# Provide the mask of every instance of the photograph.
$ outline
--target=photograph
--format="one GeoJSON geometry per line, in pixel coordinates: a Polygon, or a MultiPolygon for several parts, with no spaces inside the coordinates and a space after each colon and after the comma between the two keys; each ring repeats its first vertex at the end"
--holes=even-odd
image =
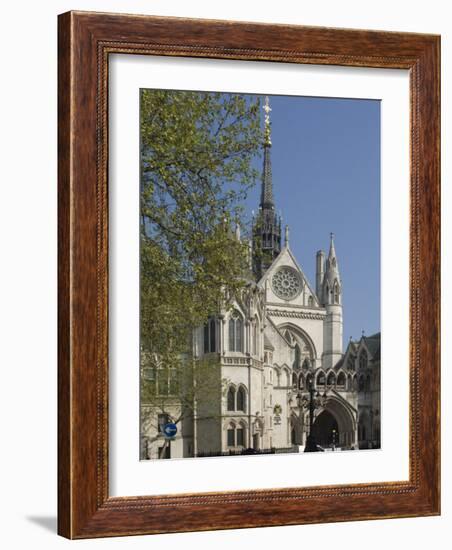
{"type": "Polygon", "coordinates": [[[140,89],[140,364],[135,367],[140,373],[139,460],[216,457],[290,453],[376,450],[381,448],[380,333],[380,132],[380,100],[249,94],[226,92],[140,89]]]}
{"type": "Polygon", "coordinates": [[[148,550],[158,546],[195,550],[273,550],[326,544],[344,550],[356,543],[367,550],[445,548],[452,546],[452,404],[446,393],[452,385],[452,313],[452,185],[446,183],[452,174],[452,108],[447,104],[452,81],[452,20],[448,1],[366,3],[356,0],[309,2],[251,0],[246,2],[92,0],[31,2],[3,3],[4,85],[0,87],[2,150],[1,276],[2,454],[2,547],[8,550],[41,548],[47,550],[148,550]]]}

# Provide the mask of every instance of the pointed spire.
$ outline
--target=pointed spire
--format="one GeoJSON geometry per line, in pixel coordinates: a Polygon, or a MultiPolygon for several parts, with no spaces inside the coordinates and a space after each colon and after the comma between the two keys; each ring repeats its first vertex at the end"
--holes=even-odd
{"type": "Polygon", "coordinates": [[[265,113],[264,124],[265,125],[263,146],[264,150],[263,168],[259,209],[253,227],[253,271],[258,281],[281,251],[281,218],[276,214],[273,193],[271,159],[271,129],[270,114],[271,110],[268,96],[266,97],[263,109],[265,113]]]}
{"type": "Polygon", "coordinates": [[[341,302],[341,281],[334,243],[334,234],[330,232],[330,246],[328,258],[326,262],[326,267],[324,279],[324,298],[327,303],[340,304],[341,302]]]}
{"type": "Polygon", "coordinates": [[[271,143],[271,129],[270,114],[271,110],[268,96],[266,96],[265,103],[263,107],[265,114],[264,155],[264,162],[262,182],[261,197],[260,204],[261,208],[274,208],[274,204],[272,184],[272,174],[270,153],[271,143]]]}
{"type": "Polygon", "coordinates": [[[330,246],[328,258],[327,263],[327,270],[326,268],[327,273],[330,272],[330,274],[334,273],[339,279],[339,271],[338,267],[336,254],[334,240],[335,235],[331,231],[330,236],[330,246]]]}
{"type": "Polygon", "coordinates": [[[334,243],[334,233],[331,232],[330,235],[330,246],[329,255],[329,259],[335,258],[336,256],[335,248],[334,243]]]}
{"type": "Polygon", "coordinates": [[[287,224],[285,227],[285,245],[288,249],[289,245],[289,227],[287,224]]]}

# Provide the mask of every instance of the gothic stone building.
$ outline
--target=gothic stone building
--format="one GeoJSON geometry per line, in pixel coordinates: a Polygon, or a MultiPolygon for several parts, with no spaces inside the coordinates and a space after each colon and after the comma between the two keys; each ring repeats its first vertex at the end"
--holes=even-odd
{"type": "MultiPolygon", "coordinates": [[[[194,353],[196,357],[211,356],[217,358],[221,365],[218,394],[198,398],[194,414],[184,418],[175,438],[168,443],[162,454],[163,435],[155,432],[157,422],[142,422],[141,458],[204,456],[239,453],[249,449],[258,451],[295,452],[303,450],[309,430],[309,386],[313,387],[315,405],[313,431],[317,444],[326,449],[380,448],[380,333],[349,342],[344,354],[343,347],[342,283],[332,234],[328,256],[321,250],[316,253],[316,287],[311,285],[290,248],[288,227],[282,244],[280,219],[276,214],[272,186],[269,105],[266,100],[264,162],[259,210],[254,222],[252,246],[252,264],[254,276],[234,302],[234,307],[223,311],[194,334],[194,353]]],[[[149,418],[158,413],[142,403],[142,418],[149,418]]],[[[175,401],[173,410],[160,424],[178,416],[180,405],[175,401]]]]}

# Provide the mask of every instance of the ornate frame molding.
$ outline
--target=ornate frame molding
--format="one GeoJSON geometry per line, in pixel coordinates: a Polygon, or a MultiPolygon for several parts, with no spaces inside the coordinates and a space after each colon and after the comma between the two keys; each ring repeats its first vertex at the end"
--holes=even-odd
{"type": "Polygon", "coordinates": [[[352,30],[80,12],[69,12],[59,16],[59,161],[58,165],[59,253],[58,387],[59,407],[58,533],[68,538],[77,538],[309,523],[399,517],[440,514],[439,330],[440,326],[439,224],[440,188],[439,106],[440,38],[430,35],[352,30]],[[109,497],[108,489],[108,58],[113,53],[221,58],[295,63],[408,69],[410,73],[411,133],[410,321],[410,481],[333,486],[138,497],[109,497]],[[284,510],[273,505],[284,500],[284,510]]]}

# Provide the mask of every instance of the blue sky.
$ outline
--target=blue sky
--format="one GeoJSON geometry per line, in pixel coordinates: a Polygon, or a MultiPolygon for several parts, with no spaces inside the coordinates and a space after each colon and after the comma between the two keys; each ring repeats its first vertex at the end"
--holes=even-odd
{"type": "MultiPolygon", "coordinates": [[[[272,152],[273,186],[276,207],[282,214],[284,224],[290,226],[290,246],[309,281],[315,288],[315,257],[317,250],[322,249],[328,254],[330,232],[335,233],[335,244],[343,287],[344,347],[351,336],[355,339],[360,337],[363,329],[367,335],[380,331],[380,101],[366,100],[302,97],[270,96],[272,131],[272,152]]],[[[249,214],[258,207],[260,183],[250,193],[246,202],[246,209],[249,214]]]]}

